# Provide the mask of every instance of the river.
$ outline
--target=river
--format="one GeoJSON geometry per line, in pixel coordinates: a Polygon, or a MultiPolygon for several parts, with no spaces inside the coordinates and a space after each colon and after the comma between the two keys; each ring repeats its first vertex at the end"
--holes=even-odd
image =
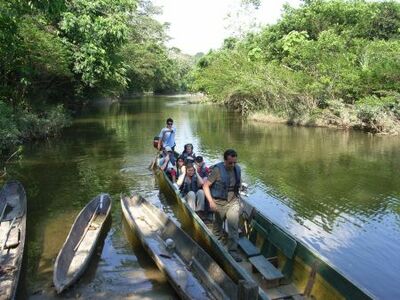
{"type": "Polygon", "coordinates": [[[218,106],[188,103],[189,97],[157,97],[149,96],[117,102],[103,101],[76,119],[71,127],[65,130],[60,137],[24,146],[22,158],[8,167],[11,178],[19,179],[25,186],[28,197],[28,220],[27,255],[19,295],[20,299],[51,299],[56,297],[52,287],[52,271],[55,258],[67,235],[74,218],[86,202],[101,192],[109,192],[113,199],[112,223],[104,242],[98,247],[96,256],[82,279],[61,297],[66,298],[119,298],[140,299],[144,298],[173,299],[177,297],[173,290],[134,237],[126,230],[122,220],[119,199],[121,193],[139,192],[172,215],[172,210],[160,196],[153,176],[147,168],[155,154],[152,144],[153,136],[158,134],[167,117],[173,117],[177,131],[177,150],[182,151],[184,143],[191,142],[197,154],[203,155],[209,165],[219,161],[225,148],[237,149],[244,179],[249,185],[249,200],[262,212],[315,250],[342,273],[380,299],[400,299],[400,197],[400,141],[398,137],[373,136],[358,132],[319,128],[292,127],[280,124],[262,124],[244,121],[236,114],[218,106]]]}

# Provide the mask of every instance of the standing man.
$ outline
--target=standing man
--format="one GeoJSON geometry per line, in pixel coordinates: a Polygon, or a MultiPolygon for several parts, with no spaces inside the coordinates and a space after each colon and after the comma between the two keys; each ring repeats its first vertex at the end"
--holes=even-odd
{"type": "Polygon", "coordinates": [[[218,237],[222,237],[223,231],[222,225],[226,218],[228,225],[228,250],[234,259],[238,262],[243,261],[237,252],[238,248],[238,242],[239,236],[238,232],[239,214],[240,207],[239,204],[239,190],[241,182],[241,170],[237,164],[237,155],[236,151],[232,149],[229,149],[224,152],[224,161],[219,163],[214,166],[212,172],[203,185],[203,189],[210,206],[210,209],[214,211],[213,233],[218,237]]]}
{"type": "Polygon", "coordinates": [[[172,118],[168,118],[166,122],[166,127],[162,129],[159,135],[159,139],[157,148],[159,149],[157,150],[161,150],[162,146],[164,148],[168,146],[171,147],[171,148],[174,153],[175,145],[175,137],[176,129],[173,125],[173,120],[172,118]]]}

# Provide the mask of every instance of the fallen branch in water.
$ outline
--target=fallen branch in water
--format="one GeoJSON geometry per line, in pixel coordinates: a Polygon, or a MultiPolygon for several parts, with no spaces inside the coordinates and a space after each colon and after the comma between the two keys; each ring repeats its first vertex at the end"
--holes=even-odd
{"type": "Polygon", "coordinates": [[[22,148],[17,149],[14,153],[13,153],[9,156],[7,160],[5,160],[3,170],[1,175],[0,173],[0,178],[2,178],[6,176],[7,174],[6,164],[15,156],[20,152],[22,148]]]}

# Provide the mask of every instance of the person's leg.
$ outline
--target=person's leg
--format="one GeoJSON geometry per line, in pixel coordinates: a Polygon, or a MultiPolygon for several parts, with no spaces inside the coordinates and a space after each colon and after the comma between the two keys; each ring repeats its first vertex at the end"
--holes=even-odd
{"type": "Polygon", "coordinates": [[[213,232],[215,236],[219,239],[222,239],[223,235],[223,222],[225,218],[226,213],[225,206],[225,200],[222,204],[220,201],[216,200],[215,199],[216,209],[214,212],[213,225],[213,232]]]}
{"type": "Polygon", "coordinates": [[[192,191],[191,191],[186,194],[185,199],[191,208],[195,211],[196,211],[196,196],[194,192],[192,191]]]}
{"type": "Polygon", "coordinates": [[[198,190],[196,194],[197,203],[196,204],[196,211],[203,211],[204,213],[205,205],[205,195],[203,190],[198,190]]]}
{"type": "Polygon", "coordinates": [[[228,206],[226,216],[228,227],[228,250],[236,251],[238,246],[239,232],[238,234],[239,212],[240,208],[239,206],[239,202],[240,201],[236,200],[229,203],[228,202],[228,206]]]}

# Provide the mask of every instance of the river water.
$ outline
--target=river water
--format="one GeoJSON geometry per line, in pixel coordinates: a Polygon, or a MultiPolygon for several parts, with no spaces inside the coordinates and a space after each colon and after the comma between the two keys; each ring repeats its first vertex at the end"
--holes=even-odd
{"type": "Polygon", "coordinates": [[[149,97],[112,102],[103,101],[73,122],[73,126],[65,130],[61,137],[25,146],[21,160],[8,167],[12,178],[19,179],[25,186],[28,196],[28,221],[27,256],[19,293],[20,298],[42,299],[63,298],[81,298],[174,299],[178,297],[122,221],[119,199],[121,193],[139,192],[172,215],[172,210],[158,193],[157,186],[148,167],[155,154],[151,141],[165,124],[166,118],[173,117],[177,131],[177,150],[182,151],[184,142],[192,142],[196,153],[204,156],[209,165],[219,161],[225,148],[234,148],[238,151],[244,179],[249,185],[249,200],[262,212],[315,250],[342,273],[380,299],[400,299],[400,176],[400,138],[371,136],[363,133],[320,128],[291,127],[280,124],[261,124],[243,121],[234,113],[214,105],[189,104],[190,97],[149,97]],[[109,192],[113,199],[112,223],[103,243],[98,247],[96,255],[82,279],[62,296],[56,296],[52,287],[52,271],[55,258],[65,239],[76,215],[89,200],[101,192],[109,192]]]}

